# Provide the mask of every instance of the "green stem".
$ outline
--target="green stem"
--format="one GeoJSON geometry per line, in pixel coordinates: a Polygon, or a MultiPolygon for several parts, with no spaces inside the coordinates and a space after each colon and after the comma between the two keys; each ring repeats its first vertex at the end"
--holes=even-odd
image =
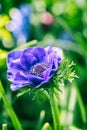
{"type": "Polygon", "coordinates": [[[3,124],[2,126],[2,130],[7,130],[7,124],[3,124]]]}
{"type": "Polygon", "coordinates": [[[0,82],[0,94],[4,103],[6,109],[8,114],[10,117],[14,126],[15,130],[23,130],[21,125],[12,107],[9,103],[7,97],[6,99],[6,95],[5,92],[1,83],[1,80],[0,82]]]}
{"type": "Polygon", "coordinates": [[[41,130],[41,129],[45,115],[45,111],[43,109],[40,113],[40,116],[38,121],[37,124],[36,130],[41,130]]]}
{"type": "Polygon", "coordinates": [[[84,106],[81,96],[81,95],[77,86],[74,88],[76,88],[77,94],[77,100],[80,108],[82,119],[84,124],[86,124],[86,120],[87,120],[86,116],[86,112],[84,106]]]}
{"type": "Polygon", "coordinates": [[[59,112],[57,102],[56,103],[55,98],[53,92],[49,91],[49,99],[51,107],[51,108],[53,119],[54,126],[54,130],[61,130],[60,121],[59,116],[59,112]]]}

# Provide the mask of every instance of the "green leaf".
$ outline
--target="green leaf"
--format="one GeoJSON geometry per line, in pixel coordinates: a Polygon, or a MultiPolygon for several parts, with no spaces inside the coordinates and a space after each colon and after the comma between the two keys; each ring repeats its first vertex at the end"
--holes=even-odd
{"type": "Polygon", "coordinates": [[[5,106],[5,108],[12,121],[13,125],[15,129],[16,130],[23,130],[20,122],[17,116],[12,107],[9,103],[4,90],[2,84],[0,80],[0,95],[2,99],[5,106]]]}

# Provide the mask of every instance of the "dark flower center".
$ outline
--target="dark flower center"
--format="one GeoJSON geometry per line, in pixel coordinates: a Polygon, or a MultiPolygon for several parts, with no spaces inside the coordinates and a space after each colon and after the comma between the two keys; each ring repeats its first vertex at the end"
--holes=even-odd
{"type": "Polygon", "coordinates": [[[30,72],[30,74],[35,75],[41,77],[42,77],[42,73],[48,68],[50,68],[48,66],[42,63],[39,63],[31,67],[30,72]]]}

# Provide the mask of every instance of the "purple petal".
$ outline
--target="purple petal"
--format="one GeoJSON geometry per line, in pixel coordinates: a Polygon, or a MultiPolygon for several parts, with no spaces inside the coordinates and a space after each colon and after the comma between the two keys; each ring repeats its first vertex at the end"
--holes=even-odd
{"type": "Polygon", "coordinates": [[[58,63],[56,59],[54,59],[52,65],[52,69],[54,69],[56,71],[58,68],[58,63]]]}
{"type": "Polygon", "coordinates": [[[13,60],[10,64],[10,69],[14,71],[17,71],[15,70],[20,71],[20,70],[23,71],[21,70],[25,71],[24,70],[20,64],[20,61],[18,60],[13,60]]]}
{"type": "Polygon", "coordinates": [[[57,60],[54,60],[52,66],[51,73],[50,71],[50,76],[53,76],[58,69],[58,65],[57,60]]]}
{"type": "Polygon", "coordinates": [[[39,84],[35,86],[37,87],[34,88],[38,88],[43,85],[49,82],[49,78],[43,81],[39,84]]]}
{"type": "Polygon", "coordinates": [[[46,70],[45,70],[42,75],[46,81],[47,78],[51,78],[50,77],[51,68],[50,68],[46,70]]]}
{"type": "Polygon", "coordinates": [[[33,84],[32,85],[36,88],[37,88],[46,83],[50,80],[50,78],[47,74],[46,76],[47,73],[43,75],[46,77],[41,78],[43,77],[40,77],[32,75],[29,76],[29,80],[31,80],[33,84]]]}
{"type": "Polygon", "coordinates": [[[15,91],[18,89],[23,87],[32,85],[33,83],[30,81],[29,80],[26,75],[24,75],[20,72],[19,72],[15,75],[13,83],[11,86],[11,88],[14,92],[15,91]]]}
{"type": "Polygon", "coordinates": [[[34,87],[35,86],[39,85],[43,80],[44,82],[44,78],[33,75],[29,75],[28,77],[31,82],[33,82],[34,87]]]}
{"type": "Polygon", "coordinates": [[[50,58],[51,56],[55,59],[57,59],[59,64],[60,64],[62,59],[63,59],[63,52],[60,48],[54,47],[48,46],[50,47],[46,47],[45,49],[47,52],[50,58]]]}
{"type": "Polygon", "coordinates": [[[32,66],[38,61],[36,59],[32,54],[28,53],[24,53],[21,58],[20,63],[21,61],[21,65],[25,70],[29,71],[29,70],[31,67],[32,66]]]}
{"type": "Polygon", "coordinates": [[[12,61],[20,58],[20,57],[22,53],[22,51],[15,51],[17,50],[10,52],[7,57],[7,66],[8,64],[8,67],[11,62],[12,61]]]}
{"type": "Polygon", "coordinates": [[[49,55],[52,51],[52,46],[49,46],[45,48],[46,51],[49,55]]]}
{"type": "Polygon", "coordinates": [[[24,72],[24,70],[21,66],[19,60],[13,60],[10,64],[7,71],[7,76],[9,80],[13,82],[15,76],[17,72],[21,71],[24,72]]]}
{"type": "Polygon", "coordinates": [[[13,71],[8,70],[7,73],[7,77],[9,80],[9,81],[13,82],[14,78],[14,73],[11,72],[13,71]]]}
{"type": "Polygon", "coordinates": [[[15,91],[21,88],[29,85],[29,82],[28,84],[24,83],[26,84],[20,83],[18,84],[14,83],[11,85],[11,89],[14,91],[15,91]]]}
{"type": "Polygon", "coordinates": [[[22,52],[25,53],[31,53],[31,52],[33,49],[33,47],[31,47],[26,49],[22,52]]]}
{"type": "Polygon", "coordinates": [[[61,58],[62,60],[63,56],[63,51],[59,48],[53,47],[53,52],[55,53],[56,57],[61,58]]]}
{"type": "Polygon", "coordinates": [[[29,81],[26,75],[25,75],[21,72],[17,72],[14,78],[14,82],[18,83],[22,82],[23,83],[29,83],[29,81]]]}
{"type": "Polygon", "coordinates": [[[46,52],[44,48],[39,47],[37,48],[32,49],[32,54],[37,58],[38,62],[44,61],[43,60],[46,55],[46,52]]]}

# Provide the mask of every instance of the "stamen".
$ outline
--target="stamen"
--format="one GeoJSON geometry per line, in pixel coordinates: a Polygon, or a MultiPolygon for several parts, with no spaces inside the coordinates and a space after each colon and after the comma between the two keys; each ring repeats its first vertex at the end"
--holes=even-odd
{"type": "Polygon", "coordinates": [[[42,73],[48,68],[50,67],[42,63],[39,63],[35,65],[32,67],[31,66],[30,73],[30,74],[35,75],[41,77],[42,77],[42,73]]]}

